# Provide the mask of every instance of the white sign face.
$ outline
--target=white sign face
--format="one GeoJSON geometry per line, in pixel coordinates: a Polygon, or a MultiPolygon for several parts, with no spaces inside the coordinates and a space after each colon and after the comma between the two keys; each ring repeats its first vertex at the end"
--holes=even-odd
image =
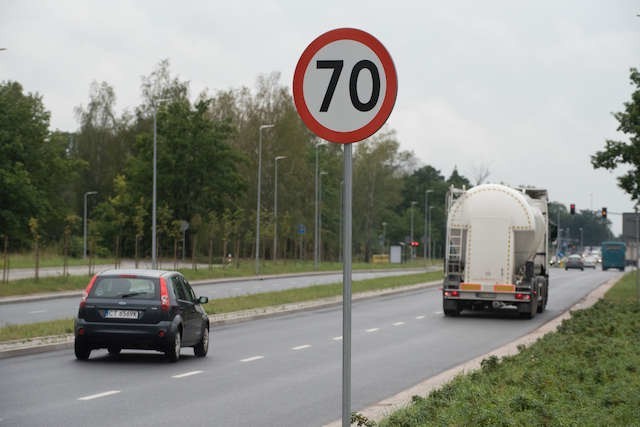
{"type": "Polygon", "coordinates": [[[311,130],[323,139],[340,143],[350,143],[365,139],[377,131],[387,119],[394,105],[397,91],[397,79],[393,62],[383,45],[369,34],[356,29],[339,29],[325,33],[312,42],[302,54],[295,71],[293,88],[295,104],[302,119],[311,130]]]}

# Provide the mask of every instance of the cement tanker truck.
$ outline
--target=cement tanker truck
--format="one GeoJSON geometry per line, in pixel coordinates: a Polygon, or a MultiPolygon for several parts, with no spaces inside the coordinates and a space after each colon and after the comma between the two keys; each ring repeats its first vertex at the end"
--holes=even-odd
{"type": "Polygon", "coordinates": [[[445,263],[445,276],[443,286],[443,307],[445,316],[457,316],[464,310],[493,309],[515,309],[521,316],[529,318],[544,311],[548,300],[548,195],[546,190],[531,188],[515,188],[494,184],[483,184],[467,190],[451,187],[447,196],[447,219],[445,263]]]}

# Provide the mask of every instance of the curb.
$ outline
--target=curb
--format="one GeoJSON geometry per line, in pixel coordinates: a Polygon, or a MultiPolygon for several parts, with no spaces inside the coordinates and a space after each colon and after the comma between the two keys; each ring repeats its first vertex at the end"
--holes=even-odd
{"type": "MultiPolygon", "coordinates": [[[[589,308],[602,298],[608,290],[620,280],[622,276],[610,279],[599,286],[565,311],[528,334],[482,355],[442,372],[395,395],[384,399],[358,412],[368,419],[378,423],[384,418],[399,410],[411,405],[413,396],[427,396],[431,391],[435,390],[449,382],[457,376],[467,374],[481,368],[481,362],[489,356],[494,355],[501,358],[519,353],[521,346],[529,346],[548,333],[555,332],[564,320],[571,318],[573,311],[589,308]]],[[[341,427],[341,419],[322,426],[325,427],[341,427]]]]}
{"type": "MultiPolygon", "coordinates": [[[[322,299],[267,307],[220,314],[213,314],[209,315],[211,326],[221,326],[270,317],[280,316],[297,312],[340,305],[342,301],[342,296],[337,296],[322,299]]],[[[32,338],[0,343],[0,359],[72,348],[74,343],[74,335],[69,333],[64,335],[32,338]]],[[[352,296],[352,301],[364,300],[384,296],[415,291],[442,285],[440,280],[414,285],[404,286],[375,291],[357,293],[352,296]]]]}

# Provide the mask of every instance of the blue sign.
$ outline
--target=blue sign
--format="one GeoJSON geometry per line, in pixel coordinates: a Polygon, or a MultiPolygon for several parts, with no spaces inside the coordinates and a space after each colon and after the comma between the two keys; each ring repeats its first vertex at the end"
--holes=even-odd
{"type": "Polygon", "coordinates": [[[303,224],[299,224],[298,227],[298,234],[303,235],[301,234],[305,234],[306,228],[305,230],[305,225],[303,224]]]}

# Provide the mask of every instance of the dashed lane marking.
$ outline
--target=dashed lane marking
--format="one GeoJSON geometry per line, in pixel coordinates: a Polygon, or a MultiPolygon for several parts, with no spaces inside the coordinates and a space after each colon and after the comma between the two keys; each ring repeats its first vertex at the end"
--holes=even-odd
{"type": "Polygon", "coordinates": [[[367,333],[371,333],[379,331],[379,328],[371,328],[366,330],[367,333]]]}
{"type": "Polygon", "coordinates": [[[265,357],[261,355],[257,355],[259,356],[248,357],[250,358],[241,359],[240,362],[250,362],[262,359],[265,357]]]}
{"type": "Polygon", "coordinates": [[[337,337],[333,337],[332,340],[336,341],[340,341],[344,338],[341,336],[335,336],[337,337]]]}
{"type": "Polygon", "coordinates": [[[175,375],[172,376],[172,378],[176,378],[177,379],[191,376],[199,374],[203,372],[202,370],[195,370],[197,371],[193,371],[175,375]]]}
{"type": "Polygon", "coordinates": [[[421,320],[425,318],[425,316],[423,315],[418,315],[420,316],[416,316],[415,319],[417,320],[421,320]]]}
{"type": "Polygon", "coordinates": [[[405,322],[396,322],[392,324],[394,327],[401,326],[405,324],[405,322]]]}
{"type": "Polygon", "coordinates": [[[77,399],[81,401],[86,401],[104,397],[120,393],[120,390],[110,390],[112,391],[108,391],[92,395],[81,397],[77,399]]]}
{"type": "Polygon", "coordinates": [[[297,346],[295,347],[293,347],[290,349],[296,351],[306,349],[311,347],[311,345],[307,344],[303,345],[297,346]]]}
{"type": "Polygon", "coordinates": [[[38,314],[47,312],[47,310],[33,310],[35,311],[30,311],[29,314],[38,314]]]}

